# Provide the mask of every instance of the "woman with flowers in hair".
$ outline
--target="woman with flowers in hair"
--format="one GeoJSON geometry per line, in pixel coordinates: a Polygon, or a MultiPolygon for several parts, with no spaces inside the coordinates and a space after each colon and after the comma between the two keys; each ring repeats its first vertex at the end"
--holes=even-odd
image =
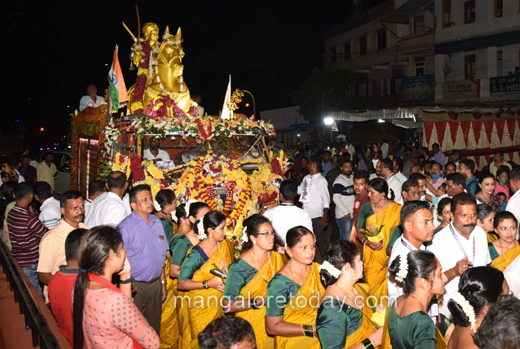
{"type": "Polygon", "coordinates": [[[369,287],[369,296],[374,296],[379,303],[383,298],[384,305],[387,306],[385,297],[388,293],[387,282],[387,264],[389,257],[386,253],[388,242],[392,232],[400,223],[400,211],[403,206],[392,201],[394,197],[393,191],[389,189],[387,182],[384,179],[376,178],[369,182],[368,191],[368,195],[370,202],[361,207],[357,223],[360,230],[365,229],[365,234],[358,232],[358,238],[364,245],[363,256],[365,280],[369,287]]]}
{"type": "Polygon", "coordinates": [[[487,266],[485,267],[476,267],[467,270],[461,275],[458,286],[458,290],[448,302],[448,307],[456,323],[455,329],[451,335],[448,345],[448,349],[466,349],[477,348],[473,340],[473,336],[484,319],[491,305],[495,304],[502,298],[508,296],[509,292],[509,286],[502,272],[487,266]]]}
{"type": "Polygon", "coordinates": [[[335,241],[329,247],[324,257],[324,263],[320,268],[321,282],[327,288],[318,311],[316,323],[322,349],[352,348],[359,349],[370,348],[370,345],[377,348],[381,343],[383,328],[376,330],[370,319],[374,313],[368,305],[367,294],[362,284],[356,282],[363,277],[363,265],[358,248],[355,244],[349,241],[335,241]]]}
{"type": "Polygon", "coordinates": [[[179,206],[172,214],[172,219],[176,224],[177,228],[172,239],[169,243],[171,256],[172,256],[169,268],[169,275],[173,282],[173,292],[177,298],[176,301],[181,303],[176,303],[175,308],[177,315],[179,338],[178,349],[189,349],[191,345],[191,333],[189,323],[188,303],[186,298],[187,292],[178,291],[178,278],[183,264],[189,250],[199,242],[199,237],[194,230],[194,224],[202,219],[210,210],[207,204],[193,200],[179,206]]]}
{"type": "Polygon", "coordinates": [[[248,321],[253,327],[255,333],[257,348],[262,349],[269,349],[274,347],[274,339],[266,335],[265,323],[267,286],[276,273],[284,266],[287,261],[286,256],[274,251],[276,234],[269,220],[262,215],[254,214],[243,222],[244,228],[241,235],[242,249],[242,254],[229,268],[226,281],[223,304],[224,310],[248,321]]]}
{"type": "Polygon", "coordinates": [[[433,321],[428,314],[428,306],[434,296],[444,294],[447,279],[442,270],[440,263],[432,252],[420,250],[416,250],[399,256],[394,260],[389,268],[389,273],[397,278],[396,280],[402,282],[404,295],[398,298],[390,310],[385,330],[383,334],[383,342],[380,348],[389,348],[390,342],[393,348],[406,349],[425,349],[446,348],[446,344],[433,321]]]}
{"type": "MultiPolygon", "coordinates": [[[[162,303],[160,335],[161,347],[166,348],[177,346],[179,338],[177,315],[175,311],[175,305],[174,280],[170,278],[166,278],[166,287],[167,293],[166,300],[162,303]]],[[[165,233],[166,240],[169,242],[172,240],[174,232],[177,227],[171,220],[171,214],[176,208],[177,204],[175,198],[175,194],[169,189],[162,189],[157,194],[154,201],[155,210],[158,211],[154,214],[161,220],[165,233]]],[[[164,271],[166,276],[169,272],[171,254],[168,250],[164,271]]]]}
{"type": "Polygon", "coordinates": [[[286,252],[291,260],[283,267],[278,272],[272,279],[267,288],[266,316],[265,320],[267,334],[274,336],[274,347],[278,349],[297,349],[320,348],[320,344],[316,330],[316,319],[319,301],[325,290],[320,282],[319,265],[313,262],[315,256],[316,246],[315,238],[312,232],[303,226],[297,226],[288,231],[286,237],[286,252]]]}
{"type": "Polygon", "coordinates": [[[195,223],[195,230],[202,241],[190,250],[182,266],[178,279],[178,290],[188,291],[188,303],[189,323],[191,335],[191,348],[199,348],[197,336],[213,320],[224,315],[221,306],[221,300],[225,287],[225,279],[212,275],[211,270],[215,269],[226,274],[229,266],[234,261],[234,244],[225,238],[227,230],[225,215],[218,211],[210,211],[200,220],[195,223]]]}

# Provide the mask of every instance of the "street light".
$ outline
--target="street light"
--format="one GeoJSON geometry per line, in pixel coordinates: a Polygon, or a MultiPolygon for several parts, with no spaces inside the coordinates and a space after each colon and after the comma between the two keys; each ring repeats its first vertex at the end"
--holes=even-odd
{"type": "Polygon", "coordinates": [[[333,125],[334,121],[335,120],[331,117],[325,117],[324,119],[324,123],[327,125],[333,125]]]}
{"type": "Polygon", "coordinates": [[[253,114],[256,120],[257,118],[257,121],[259,116],[256,115],[256,111],[255,100],[253,94],[249,91],[245,90],[241,90],[241,91],[250,95],[252,99],[253,105],[253,114]]]}
{"type": "Polygon", "coordinates": [[[41,126],[40,131],[43,132],[44,130],[43,126],[42,128],[41,126]]]}

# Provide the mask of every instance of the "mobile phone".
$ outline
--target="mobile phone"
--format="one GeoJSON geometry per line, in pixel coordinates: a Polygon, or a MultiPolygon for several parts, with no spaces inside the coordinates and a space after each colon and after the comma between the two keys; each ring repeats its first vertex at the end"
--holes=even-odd
{"type": "Polygon", "coordinates": [[[211,269],[210,272],[212,274],[223,279],[226,279],[227,277],[227,275],[223,273],[216,269],[211,269]]]}

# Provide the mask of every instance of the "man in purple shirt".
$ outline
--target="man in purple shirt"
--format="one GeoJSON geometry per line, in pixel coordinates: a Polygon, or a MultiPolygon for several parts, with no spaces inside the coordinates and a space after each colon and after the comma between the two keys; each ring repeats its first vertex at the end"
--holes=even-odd
{"type": "Polygon", "coordinates": [[[434,143],[432,146],[432,147],[434,154],[434,160],[438,163],[439,163],[443,168],[446,162],[446,158],[443,152],[442,152],[438,143],[434,143]]]}
{"type": "Polygon", "coordinates": [[[133,212],[120,223],[118,227],[123,239],[123,245],[126,250],[128,259],[132,268],[132,278],[137,291],[133,299],[135,304],[156,332],[160,334],[161,310],[161,305],[167,297],[164,269],[166,257],[166,252],[168,248],[162,223],[159,218],[151,214],[154,208],[153,200],[150,187],[146,185],[138,185],[130,190],[130,205],[133,212]]]}

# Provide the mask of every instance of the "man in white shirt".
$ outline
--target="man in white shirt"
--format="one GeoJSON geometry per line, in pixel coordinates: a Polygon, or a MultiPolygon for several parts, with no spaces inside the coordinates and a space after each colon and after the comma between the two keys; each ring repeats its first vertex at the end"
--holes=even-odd
{"type": "Polygon", "coordinates": [[[451,314],[447,306],[454,292],[458,290],[458,284],[461,274],[470,267],[487,266],[491,261],[488,247],[487,236],[483,229],[477,226],[477,207],[475,198],[470,193],[461,193],[456,195],[452,199],[452,209],[453,221],[446,227],[436,234],[431,245],[428,249],[436,255],[448,280],[445,288],[446,292],[442,297],[442,306],[440,312],[452,320],[451,314]]]}
{"type": "Polygon", "coordinates": [[[509,288],[517,298],[520,298],[520,256],[517,256],[511,263],[504,271],[504,275],[509,285],[509,288]]]}
{"type": "MultiPolygon", "coordinates": [[[[463,176],[459,173],[454,173],[447,176],[446,181],[446,189],[447,193],[439,197],[437,201],[438,202],[445,198],[451,198],[456,195],[465,192],[465,187],[466,181],[463,176]]],[[[441,224],[438,218],[438,213],[436,209],[434,211],[434,223],[437,228],[441,224]]]]}
{"type": "Polygon", "coordinates": [[[89,184],[88,191],[88,198],[84,199],[85,215],[86,217],[90,209],[90,207],[93,201],[98,197],[105,192],[106,187],[104,182],[100,180],[95,180],[89,184]]]}
{"type": "Polygon", "coordinates": [[[126,174],[119,171],[111,173],[107,178],[106,186],[108,191],[101,195],[92,202],[89,212],[85,221],[86,225],[90,228],[102,225],[106,225],[117,226],[127,215],[127,211],[123,203],[122,199],[128,186],[126,174]]]}
{"type": "Polygon", "coordinates": [[[354,159],[355,153],[355,148],[350,141],[351,140],[346,140],[346,144],[345,149],[347,149],[348,153],[351,155],[351,159],[354,159]]]}
{"type": "Polygon", "coordinates": [[[93,84],[89,84],[87,87],[87,95],[82,97],[80,101],[80,103],[79,110],[82,111],[88,107],[91,108],[99,107],[100,106],[106,104],[106,103],[103,97],[96,95],[97,91],[97,87],[93,84]]]}
{"type": "Polygon", "coordinates": [[[311,217],[313,227],[313,231],[316,237],[316,241],[322,257],[324,256],[328,246],[324,231],[328,224],[328,211],[330,202],[330,198],[326,179],[320,174],[322,162],[321,157],[317,156],[311,156],[307,166],[310,174],[305,176],[301,184],[298,188],[298,194],[300,194],[300,200],[303,204],[303,208],[311,217]]]}
{"type": "Polygon", "coordinates": [[[385,159],[388,157],[389,147],[389,146],[385,139],[383,139],[385,138],[381,139],[381,144],[382,158],[385,159]]]}
{"type": "Polygon", "coordinates": [[[339,176],[335,180],[333,184],[333,200],[335,204],[335,217],[337,225],[339,229],[340,236],[340,240],[349,241],[353,223],[353,219],[355,198],[355,194],[352,175],[353,167],[352,161],[342,157],[338,165],[341,172],[339,176]]]}
{"type": "MultiPolygon", "coordinates": [[[[424,244],[432,241],[435,228],[433,224],[433,218],[429,202],[425,201],[409,201],[404,204],[400,212],[401,224],[403,231],[403,235],[398,238],[395,243],[391,253],[388,265],[390,266],[397,256],[407,254],[411,251],[418,250],[426,250],[424,244]]],[[[388,287],[389,305],[392,305],[397,298],[403,295],[402,283],[395,280],[395,277],[388,274],[388,287]]]]}
{"type": "Polygon", "coordinates": [[[148,141],[149,145],[149,149],[144,150],[143,154],[144,160],[161,161],[167,161],[171,160],[169,155],[166,151],[159,149],[160,139],[157,137],[151,136],[148,141]]]}
{"type": "Polygon", "coordinates": [[[401,172],[403,169],[403,159],[399,158],[400,157],[396,157],[392,159],[393,165],[393,172],[396,177],[401,183],[402,184],[409,179],[401,172]]]}
{"type": "MultiPolygon", "coordinates": [[[[506,211],[513,213],[517,220],[520,221],[520,168],[516,168],[510,172],[509,177],[509,182],[511,191],[515,194],[509,199],[506,209],[506,211]]],[[[517,240],[518,238],[518,232],[517,234],[517,240]]]]}
{"type": "Polygon", "coordinates": [[[402,184],[397,177],[393,174],[393,161],[387,158],[378,162],[376,169],[376,173],[379,171],[378,175],[381,174],[387,182],[389,189],[392,189],[394,196],[393,201],[400,204],[403,204],[402,199],[402,184]]]}
{"type": "Polygon", "coordinates": [[[192,95],[192,105],[194,105],[197,109],[199,117],[204,115],[204,109],[200,104],[202,100],[202,98],[199,94],[196,94],[192,95]]]}
{"type": "Polygon", "coordinates": [[[61,222],[62,218],[61,208],[60,205],[60,201],[56,200],[52,195],[52,191],[50,185],[46,182],[37,182],[34,187],[34,199],[41,204],[39,217],[38,217],[41,222],[50,230],[57,226],[61,222]]]}
{"type": "Polygon", "coordinates": [[[304,226],[312,232],[313,230],[311,218],[308,213],[294,205],[294,201],[298,193],[298,184],[295,182],[290,180],[286,180],[281,183],[279,196],[281,204],[279,205],[272,204],[267,206],[262,213],[265,217],[269,219],[277,235],[285,242],[287,231],[296,226],[304,226]]]}

